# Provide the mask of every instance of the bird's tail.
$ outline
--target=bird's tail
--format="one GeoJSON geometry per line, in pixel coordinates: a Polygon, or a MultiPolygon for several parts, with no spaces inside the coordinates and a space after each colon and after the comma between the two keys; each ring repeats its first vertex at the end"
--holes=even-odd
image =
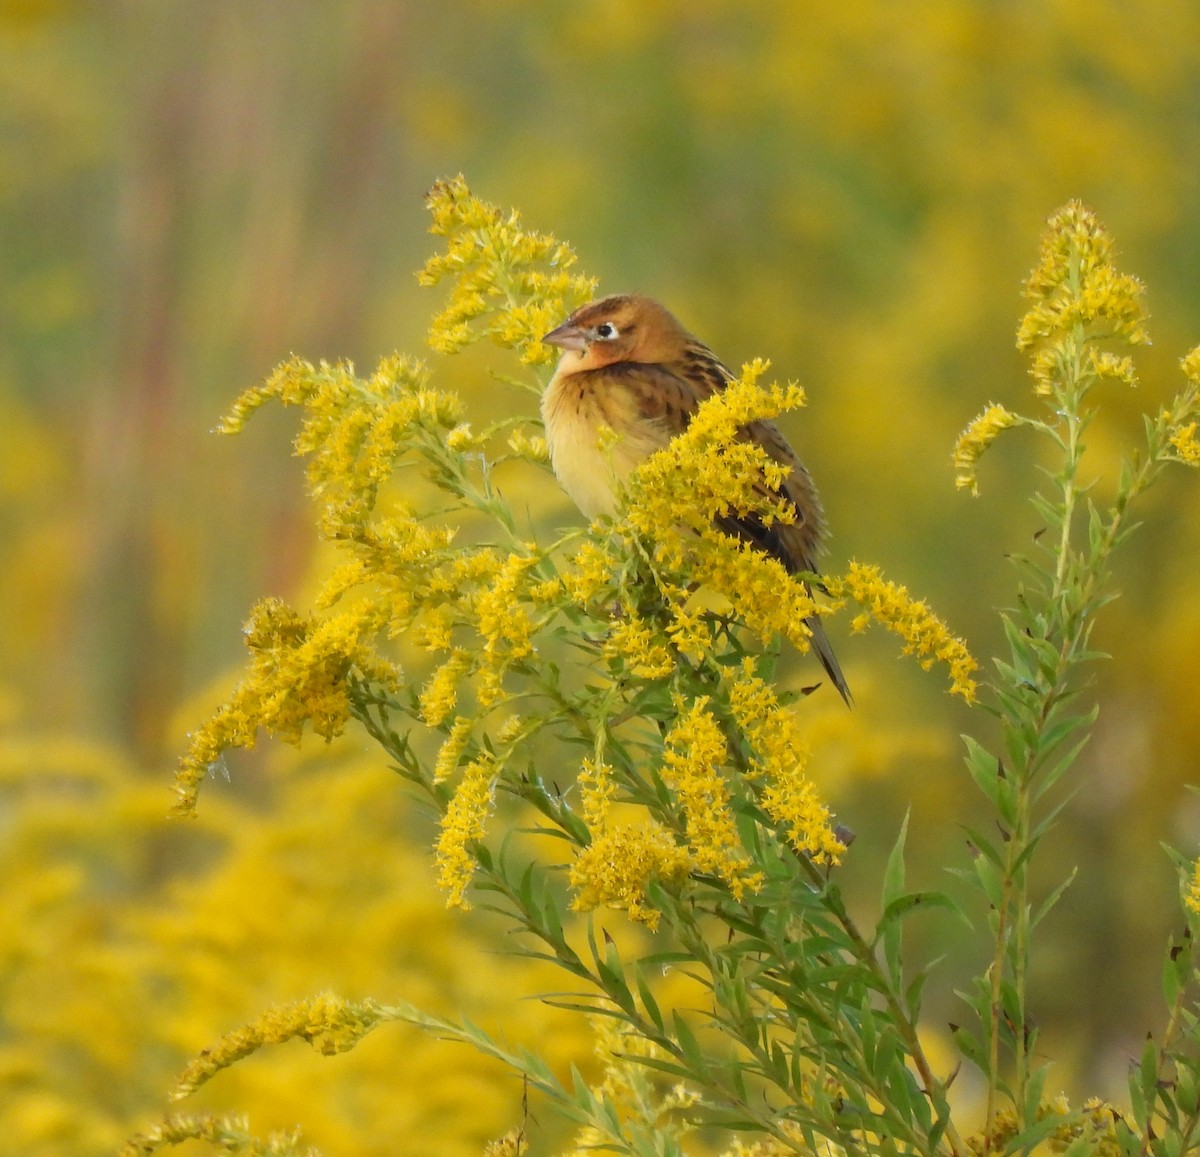
{"type": "Polygon", "coordinates": [[[803,621],[809,630],[811,645],[825,670],[848,707],[853,705],[852,695],[819,617],[814,614],[803,621]]]}

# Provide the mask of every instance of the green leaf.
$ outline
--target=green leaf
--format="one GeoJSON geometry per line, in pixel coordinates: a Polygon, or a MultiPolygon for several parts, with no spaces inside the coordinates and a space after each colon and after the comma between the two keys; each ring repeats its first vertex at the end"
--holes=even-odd
{"type": "Polygon", "coordinates": [[[652,992],[643,975],[641,967],[635,971],[635,978],[642,1005],[647,1015],[660,1033],[665,1033],[665,1024],[661,1010],[652,992]]]}
{"type": "MultiPolygon", "coordinates": [[[[1158,1063],[1159,1053],[1151,1035],[1147,1034],[1137,1072],[1137,1092],[1141,1103],[1145,1108],[1145,1115],[1139,1119],[1147,1122],[1157,1102],[1158,1063]]],[[[1131,1093],[1133,1095],[1135,1082],[1131,1079],[1131,1093]]]]}
{"type": "Polygon", "coordinates": [[[708,1080],[711,1074],[707,1061],[691,1028],[677,1010],[672,1010],[673,1035],[684,1059],[694,1075],[699,1079],[708,1080]]]}
{"type": "Polygon", "coordinates": [[[989,1067],[986,1052],[977,1037],[966,1029],[952,1024],[951,1029],[952,1038],[960,1054],[978,1068],[980,1072],[987,1076],[989,1067]]]}
{"type": "Polygon", "coordinates": [[[997,757],[980,744],[971,735],[963,734],[961,737],[966,747],[965,763],[973,780],[987,799],[995,805],[996,801],[996,783],[1000,767],[1000,762],[997,757]]]}
{"type": "Polygon", "coordinates": [[[1072,885],[1078,873],[1077,866],[1070,873],[1050,894],[1041,904],[1032,918],[1030,924],[1031,930],[1037,927],[1053,908],[1066,890],[1072,885]]]}
{"type": "Polygon", "coordinates": [[[896,906],[904,900],[903,892],[905,876],[904,854],[909,818],[907,811],[888,859],[884,874],[882,899],[885,911],[878,924],[875,937],[876,945],[882,938],[885,963],[893,989],[899,989],[902,985],[902,942],[900,920],[901,910],[896,906]]]}
{"type": "Polygon", "coordinates": [[[1074,732],[1084,727],[1090,727],[1098,718],[1099,706],[1095,704],[1089,711],[1070,715],[1051,725],[1043,734],[1038,755],[1037,764],[1050,757],[1066,738],[1074,732]]]}

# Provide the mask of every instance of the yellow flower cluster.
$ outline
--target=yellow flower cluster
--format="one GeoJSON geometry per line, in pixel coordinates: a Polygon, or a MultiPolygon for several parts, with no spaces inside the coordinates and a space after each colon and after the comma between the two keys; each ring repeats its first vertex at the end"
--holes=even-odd
{"type": "MultiPolygon", "coordinates": [[[[1049,220],[1038,262],[1026,282],[1025,295],[1033,303],[1019,326],[1017,344],[1022,351],[1036,348],[1032,372],[1038,394],[1050,395],[1062,369],[1083,355],[1082,343],[1099,338],[1117,338],[1133,346],[1149,343],[1142,300],[1144,288],[1139,279],[1116,270],[1111,239],[1093,212],[1077,201],[1072,201],[1049,220]]],[[[1098,354],[1088,361],[1088,368],[1095,376],[1113,376],[1133,384],[1132,365],[1125,359],[1098,354]]]]}
{"type": "MultiPolygon", "coordinates": [[[[1091,1097],[1084,1102],[1081,1109],[1084,1118],[1076,1123],[1060,1126],[1050,1135],[1050,1147],[1054,1152],[1062,1153],[1072,1149],[1078,1152],[1085,1145],[1085,1151],[1098,1157],[1119,1157],[1128,1151],[1117,1126],[1125,1122],[1124,1114],[1115,1106],[1097,1097],[1091,1097]]],[[[1055,1109],[1064,1115],[1070,1114],[1070,1107],[1064,1096],[1055,1101],[1055,1109]]],[[[1128,1137],[1135,1135],[1132,1126],[1124,1136],[1128,1137]]]]}
{"type": "Polygon", "coordinates": [[[130,1138],[121,1148],[118,1157],[146,1157],[165,1148],[180,1145],[193,1140],[206,1142],[213,1150],[231,1157],[318,1157],[317,1150],[302,1144],[298,1131],[272,1133],[265,1141],[250,1134],[248,1120],[241,1115],[181,1114],[169,1116],[157,1125],[130,1138]]]}
{"type": "Polygon", "coordinates": [[[527,584],[527,572],[536,561],[536,557],[511,554],[502,563],[492,583],[476,595],[474,605],[478,633],[484,639],[481,657],[482,675],[476,694],[481,707],[490,707],[499,699],[504,674],[511,665],[529,656],[533,650],[532,639],[534,624],[522,600],[527,584]]]}
{"type": "Polygon", "coordinates": [[[438,666],[419,695],[419,708],[423,720],[429,727],[440,727],[452,713],[457,703],[460,682],[469,671],[472,663],[471,655],[463,649],[455,649],[449,659],[438,666]]]}
{"type": "Polygon", "coordinates": [[[524,365],[549,364],[556,354],[539,339],[561,322],[562,318],[596,295],[596,281],[571,272],[577,259],[569,246],[548,235],[525,231],[515,210],[506,213],[472,195],[462,175],[436,183],[425,201],[432,215],[431,232],[446,239],[446,251],[430,258],[418,276],[419,283],[429,287],[450,276],[455,281],[449,302],[430,326],[430,346],[439,353],[453,353],[484,337],[516,352],[524,365]]]}
{"type": "Polygon", "coordinates": [[[973,495],[979,495],[975,464],[1001,431],[1017,424],[1021,421],[1020,417],[999,404],[989,404],[977,417],[972,420],[959,436],[953,454],[953,464],[956,471],[956,487],[969,489],[973,495]]]}
{"type": "Polygon", "coordinates": [[[668,677],[676,668],[676,657],[665,644],[662,636],[654,631],[648,623],[639,617],[633,608],[627,606],[618,620],[614,622],[605,641],[603,655],[611,661],[619,661],[634,678],[651,680],[668,677]]]}
{"type": "Polygon", "coordinates": [[[1185,906],[1194,913],[1200,914],[1200,860],[1197,860],[1193,867],[1192,877],[1184,896],[1185,906]]]}
{"type": "Polygon", "coordinates": [[[679,882],[685,879],[694,866],[687,850],[677,845],[671,833],[653,820],[637,824],[612,824],[593,834],[592,842],[578,853],[570,868],[569,881],[575,892],[572,907],[579,911],[591,911],[601,906],[626,911],[630,918],[654,929],[659,925],[660,913],[646,902],[646,891],[651,881],[679,882]]]}
{"type": "Polygon", "coordinates": [[[511,1130],[503,1136],[487,1143],[483,1151],[483,1157],[522,1157],[528,1150],[528,1145],[525,1139],[523,1128],[516,1128],[511,1130]]]}
{"type": "Polygon", "coordinates": [[[253,748],[259,728],[290,743],[299,743],[307,725],[328,741],[341,734],[351,714],[350,680],[353,675],[394,690],[400,683],[399,668],[377,654],[367,637],[375,631],[373,622],[349,611],[321,620],[302,616],[275,598],[260,602],[246,628],[246,643],[251,655],[251,672],[235,689],[228,701],[193,735],[175,776],[176,814],[192,815],[201,783],[228,748],[253,748]]]}
{"type": "Polygon", "coordinates": [[[854,562],[844,577],[832,577],[827,581],[832,595],[849,599],[863,608],[852,624],[855,631],[863,631],[873,619],[904,640],[904,653],[915,655],[924,669],[929,669],[936,660],[946,663],[950,670],[951,692],[973,703],[977,686],[972,674],[979,668],[963,641],[950,633],[946,625],[932,613],[924,601],[913,600],[904,586],[883,579],[879,568],[854,562]]]}
{"type": "Polygon", "coordinates": [[[665,738],[662,774],[665,783],[675,794],[683,810],[687,838],[695,870],[713,874],[726,882],[735,897],[740,898],[746,890],[758,888],[760,876],[748,869],[748,861],[741,847],[730,803],[730,790],[721,773],[727,759],[727,746],[719,724],[708,708],[708,698],[702,697],[681,713],[665,738]]]}
{"type": "Polygon", "coordinates": [[[773,690],[756,672],[754,658],[747,657],[729,689],[729,701],[734,717],[752,752],[752,775],[764,781],[761,800],[764,810],[786,830],[793,847],[812,857],[833,864],[840,860],[843,846],[833,831],[828,809],[821,801],[813,784],[804,774],[808,751],[792,717],[779,702],[773,690]]]}
{"type": "Polygon", "coordinates": [[[302,424],[294,445],[297,454],[308,456],[308,491],[325,504],[323,522],[330,537],[336,537],[343,526],[360,523],[372,512],[381,484],[393,473],[397,460],[425,436],[457,427],[461,416],[461,403],[455,395],[430,388],[429,368],[416,359],[397,354],[382,360],[370,378],[358,378],[350,362],[312,364],[296,357],[278,367],[263,385],[244,391],[218,427],[223,433],[237,433],[255,411],[270,400],[305,409],[302,424]]]}
{"type": "Polygon", "coordinates": [[[1170,437],[1169,442],[1181,462],[1193,466],[1200,466],[1200,443],[1196,438],[1197,422],[1191,422],[1176,429],[1170,437]]]}
{"type": "Polygon", "coordinates": [[[1194,467],[1200,466],[1200,442],[1197,438],[1197,429],[1200,424],[1200,347],[1196,347],[1181,359],[1181,367],[1189,382],[1168,407],[1164,407],[1158,417],[1156,431],[1164,441],[1160,449],[1160,457],[1194,467]]]}
{"type": "Polygon", "coordinates": [[[635,825],[615,823],[611,814],[617,789],[611,769],[601,761],[584,760],[578,778],[581,814],[590,831],[590,844],[579,852],[570,868],[569,881],[576,894],[571,905],[577,911],[591,911],[602,906],[627,912],[629,916],[655,930],[661,914],[646,903],[646,891],[651,881],[680,882],[692,869],[691,857],[660,824],[652,820],[635,825]]]}
{"type": "MultiPolygon", "coordinates": [[[[1099,1098],[1089,1098],[1077,1113],[1063,1094],[1050,1101],[1043,1101],[1037,1107],[1036,1120],[1040,1122],[1050,1118],[1061,1119],[1064,1123],[1053,1128],[1048,1135],[1048,1146],[1051,1152],[1062,1153],[1067,1151],[1084,1152],[1100,1157],[1118,1157],[1127,1151],[1117,1128],[1124,1119],[1120,1110],[1099,1098]]],[[[1004,1152],[1007,1142],[1017,1135],[1020,1129],[1016,1113],[1012,1108],[1006,1108],[993,1115],[990,1130],[966,1138],[965,1143],[970,1152],[978,1157],[987,1157],[1004,1152]]],[[[1131,1137],[1136,1135],[1132,1127],[1126,1136],[1131,1137]]]]}
{"type": "Polygon", "coordinates": [[[439,748],[434,765],[432,779],[434,784],[444,783],[456,770],[471,739],[473,731],[473,721],[467,716],[456,716],[444,740],[439,748]]]}
{"type": "Polygon", "coordinates": [[[592,1124],[582,1128],[564,1157],[592,1157],[598,1151],[611,1150],[620,1124],[635,1124],[654,1136],[658,1152],[684,1152],[679,1141],[695,1129],[690,1111],[700,1104],[701,1096],[681,1082],[661,1094],[655,1086],[653,1062],[666,1060],[663,1050],[645,1037],[624,1027],[617,1017],[595,1015],[590,1018],[595,1036],[595,1054],[603,1069],[604,1079],[593,1091],[593,1097],[605,1105],[607,1122],[612,1126],[611,1131],[592,1124]]]}
{"type": "Polygon", "coordinates": [[[466,909],[470,906],[465,897],[466,890],[474,874],[475,863],[471,848],[485,837],[488,819],[494,807],[495,784],[498,770],[494,756],[484,751],[467,766],[442,819],[441,830],[436,847],[436,858],[439,870],[438,882],[448,893],[447,905],[466,909]]]}
{"type": "Polygon", "coordinates": [[[251,1023],[225,1035],[216,1045],[203,1051],[182,1073],[170,1095],[170,1100],[179,1100],[189,1095],[219,1072],[242,1058],[263,1048],[298,1038],[305,1040],[321,1053],[327,1055],[348,1051],[364,1036],[390,1017],[386,1009],[371,1000],[354,1002],[329,994],[325,994],[268,1010],[251,1023]]]}
{"type": "Polygon", "coordinates": [[[700,655],[709,647],[709,639],[687,615],[686,604],[690,585],[698,583],[727,598],[739,619],[763,642],[783,633],[801,652],[809,649],[809,637],[803,621],[814,613],[816,607],[804,584],[792,578],[778,561],[714,527],[714,518],[756,516],[768,524],[794,521],[792,506],[770,487],[778,485],[787,471],[756,444],[738,436],[742,427],[756,420],[769,420],[804,403],[804,393],[797,384],[761,386],[760,381],[769,364],[758,359],[744,366],[741,378],[700,404],[687,429],[636,469],[630,481],[627,506],[617,529],[635,539],[653,542],[657,562],[684,577],[664,590],[678,622],[670,634],[684,654],[700,655]]]}

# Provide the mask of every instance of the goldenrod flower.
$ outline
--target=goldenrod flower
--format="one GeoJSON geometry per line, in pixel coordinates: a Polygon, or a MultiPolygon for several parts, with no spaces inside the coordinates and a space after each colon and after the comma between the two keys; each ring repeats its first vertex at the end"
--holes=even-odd
{"type": "Polygon", "coordinates": [[[752,752],[752,776],[763,781],[760,800],[765,811],[786,830],[793,847],[815,858],[837,863],[844,847],[833,831],[829,812],[804,772],[807,761],[807,748],[791,714],[780,704],[772,688],[756,674],[754,660],[748,657],[728,690],[730,706],[752,752]]]}
{"type": "Polygon", "coordinates": [[[1018,424],[1021,419],[1001,405],[989,404],[982,413],[972,420],[959,436],[953,454],[953,462],[956,472],[956,487],[969,488],[974,496],[978,494],[976,467],[978,460],[1002,430],[1018,424]]]}
{"type": "Polygon", "coordinates": [[[580,791],[580,811],[585,823],[595,834],[605,826],[617,790],[611,767],[599,760],[585,759],[576,780],[580,791]]]}
{"type": "Polygon", "coordinates": [[[1050,218],[1043,239],[1038,262],[1025,283],[1025,294],[1034,304],[1021,322],[1018,338],[1018,348],[1027,348],[1035,341],[1068,331],[1076,325],[1088,326],[1094,335],[1122,337],[1131,344],[1147,344],[1149,339],[1144,327],[1146,318],[1141,299],[1145,288],[1135,276],[1121,274],[1115,267],[1112,240],[1092,210],[1077,201],[1070,202],[1050,218]]]}
{"type": "Polygon", "coordinates": [[[522,429],[515,429],[509,434],[508,445],[512,452],[518,456],[534,462],[545,463],[549,461],[549,452],[544,436],[532,436],[522,429]]]}
{"type": "Polygon", "coordinates": [[[718,723],[708,709],[708,699],[701,696],[676,722],[664,739],[663,780],[676,796],[683,811],[688,844],[696,870],[716,875],[727,883],[735,897],[741,898],[746,889],[758,887],[759,875],[748,870],[748,860],[740,845],[730,804],[730,791],[722,773],[728,754],[725,740],[718,723]]]}
{"type": "MultiPolygon", "coordinates": [[[[1017,348],[1034,351],[1033,374],[1037,393],[1049,396],[1083,353],[1082,344],[1099,339],[1114,338],[1132,346],[1149,343],[1142,300],[1144,288],[1139,279],[1116,270],[1111,239],[1092,211],[1075,200],[1051,217],[1043,239],[1038,263],[1025,283],[1025,296],[1034,302],[1018,327],[1017,348]]],[[[1086,360],[1090,375],[1116,377],[1132,385],[1135,381],[1131,362],[1113,355],[1095,353],[1086,360]]]]}
{"type": "Polygon", "coordinates": [[[1184,897],[1185,906],[1195,913],[1200,914],[1200,860],[1197,860],[1193,867],[1193,873],[1184,897]]]}
{"type": "Polygon", "coordinates": [[[581,607],[586,608],[612,585],[614,580],[612,571],[615,562],[605,547],[593,540],[586,540],[575,552],[570,561],[571,565],[561,578],[564,587],[573,600],[581,607]]]}
{"type": "Polygon", "coordinates": [[[1190,466],[1200,466],[1200,443],[1196,438],[1197,422],[1193,421],[1184,426],[1177,427],[1169,438],[1169,443],[1180,461],[1190,466]]]}
{"type": "Polygon", "coordinates": [[[463,649],[456,649],[449,659],[438,667],[420,693],[419,703],[422,719],[429,727],[438,727],[444,723],[456,706],[460,682],[471,666],[471,655],[463,649]]]}
{"type": "Polygon", "coordinates": [[[304,1039],[322,1054],[329,1055],[347,1051],[380,1023],[390,1018],[384,1008],[371,1000],[356,1002],[325,994],[269,1010],[244,1027],[227,1034],[215,1045],[207,1049],[185,1068],[170,1095],[172,1100],[179,1100],[193,1092],[218,1072],[244,1057],[264,1047],[297,1038],[304,1039]]]}
{"type": "Polygon", "coordinates": [[[484,337],[516,351],[523,364],[545,364],[553,359],[553,352],[539,340],[564,315],[594,294],[595,280],[570,272],[577,261],[571,248],[549,235],[524,230],[516,210],[506,213],[474,196],[461,176],[437,182],[425,201],[433,217],[431,232],[446,239],[446,251],[429,259],[417,279],[428,287],[450,277],[454,283],[449,301],[430,326],[430,347],[441,353],[453,353],[484,337]]]}
{"type": "Polygon", "coordinates": [[[442,744],[436,756],[432,773],[432,781],[436,784],[444,782],[454,773],[472,735],[473,725],[471,718],[460,716],[455,719],[445,740],[442,744]]]}
{"type": "Polygon", "coordinates": [[[248,1119],[240,1114],[172,1114],[156,1125],[129,1138],[119,1151],[118,1157],[149,1157],[160,1150],[194,1140],[202,1141],[228,1157],[318,1157],[317,1151],[301,1142],[299,1131],[273,1132],[264,1140],[250,1133],[248,1119]]]}
{"type": "Polygon", "coordinates": [[[335,538],[344,528],[359,525],[372,513],[380,485],[391,475],[399,458],[424,436],[443,438],[460,424],[461,403],[454,395],[430,388],[430,369],[419,360],[398,354],[382,360],[368,379],[357,378],[350,362],[312,364],[296,357],[278,367],[263,385],[249,389],[237,399],[218,429],[231,434],[241,429],[250,415],[269,400],[304,407],[304,418],[294,444],[297,455],[308,456],[308,487],[311,494],[323,502],[326,533],[335,538]]]}
{"type": "Polygon", "coordinates": [[[526,573],[537,560],[532,556],[511,554],[502,563],[491,584],[476,595],[473,608],[479,633],[483,640],[483,648],[479,658],[482,677],[476,694],[482,707],[491,706],[499,697],[504,674],[511,665],[529,656],[532,652],[533,623],[523,603],[526,592],[526,573]]]}
{"type": "Polygon", "coordinates": [[[646,622],[638,617],[632,609],[627,608],[613,624],[605,641],[603,655],[610,660],[620,660],[625,670],[635,678],[648,680],[665,678],[675,670],[676,658],[665,644],[661,636],[657,636],[646,622]]]}
{"type": "Polygon", "coordinates": [[[687,849],[679,846],[669,832],[654,820],[637,824],[606,827],[593,836],[592,842],[578,853],[570,868],[569,879],[575,894],[571,907],[580,911],[590,911],[602,906],[627,912],[629,916],[653,929],[659,925],[660,913],[646,903],[646,889],[652,880],[678,882],[685,878],[694,865],[687,849]]]}
{"type": "Polygon", "coordinates": [[[449,892],[447,903],[453,907],[468,908],[465,893],[474,873],[475,861],[471,850],[473,845],[482,841],[486,833],[486,823],[494,806],[494,791],[498,770],[494,757],[488,752],[484,752],[468,765],[442,819],[441,832],[436,847],[436,858],[439,869],[438,884],[449,892]]]}
{"type": "Polygon", "coordinates": [[[483,1157],[522,1157],[529,1150],[523,1127],[513,1129],[501,1137],[486,1143],[483,1152],[483,1157]]]}
{"type": "Polygon", "coordinates": [[[936,660],[946,663],[950,670],[951,692],[973,703],[977,685],[971,674],[979,668],[963,641],[951,634],[945,624],[932,613],[924,601],[914,600],[903,586],[883,579],[878,567],[853,562],[845,576],[828,580],[831,594],[852,600],[864,608],[851,625],[858,631],[864,630],[873,619],[904,640],[903,653],[916,656],[922,667],[928,670],[936,660]]]}
{"type": "Polygon", "coordinates": [[[251,672],[235,689],[229,700],[193,735],[175,776],[176,813],[189,814],[193,811],[201,782],[227,749],[254,747],[259,728],[290,743],[299,743],[307,726],[328,741],[341,734],[351,715],[350,683],[354,675],[394,690],[400,684],[400,670],[377,654],[367,640],[378,629],[367,610],[349,611],[323,619],[304,617],[275,598],[260,602],[246,628],[246,642],[251,654],[251,672]]]}
{"type": "MultiPolygon", "coordinates": [[[[699,1093],[680,1082],[664,1092],[658,1090],[654,1062],[670,1059],[665,1051],[643,1035],[626,1027],[618,1016],[594,1015],[590,1018],[595,1034],[595,1056],[603,1068],[604,1080],[590,1090],[590,1097],[605,1108],[604,1117],[592,1116],[595,1123],[581,1128],[563,1157],[593,1157],[597,1151],[612,1150],[614,1138],[626,1139],[630,1134],[652,1138],[655,1152],[684,1153],[679,1140],[696,1128],[694,1111],[703,1101],[699,1093]]],[[[643,1145],[637,1145],[638,1150],[647,1151],[643,1145]]],[[[632,1151],[627,1144],[620,1148],[632,1151]]]]}
{"type": "Polygon", "coordinates": [[[575,894],[571,907],[586,912],[602,906],[627,912],[630,918],[656,929],[661,915],[646,903],[646,891],[651,880],[678,881],[686,877],[692,865],[687,849],[678,846],[670,833],[653,819],[639,824],[614,824],[610,819],[617,788],[611,767],[601,761],[585,759],[579,772],[580,812],[591,834],[591,843],[577,854],[568,876],[575,894]]]}

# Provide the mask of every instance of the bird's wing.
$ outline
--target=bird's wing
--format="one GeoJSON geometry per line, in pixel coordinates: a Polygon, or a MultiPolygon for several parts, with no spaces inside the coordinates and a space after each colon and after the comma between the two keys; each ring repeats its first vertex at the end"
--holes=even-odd
{"type": "MultiPolygon", "coordinates": [[[[755,514],[730,512],[714,520],[722,531],[746,542],[783,563],[789,571],[816,572],[816,561],[825,530],[823,512],[811,477],[780,430],[770,421],[755,421],[744,427],[740,435],[760,445],[773,460],[791,468],[777,492],[762,479],[762,492],[785,495],[795,511],[795,521],[787,525],[777,521],[769,525],[755,514]]],[[[683,360],[673,366],[640,363],[609,367],[609,372],[617,371],[645,426],[658,432],[662,445],[685,430],[700,402],[724,388],[735,376],[704,345],[694,341],[687,346],[683,360]]],[[[818,616],[806,618],[814,651],[846,704],[852,703],[850,690],[818,616]]]]}
{"type": "MultiPolygon", "coordinates": [[[[731,513],[718,519],[716,524],[727,533],[747,541],[783,563],[791,571],[814,571],[824,526],[822,510],[811,477],[777,426],[768,421],[755,421],[743,428],[742,436],[760,445],[773,460],[791,469],[778,490],[790,501],[796,516],[793,524],[774,523],[768,526],[756,515],[731,513]]],[[[734,380],[734,375],[707,347],[692,341],[679,362],[670,364],[627,363],[609,368],[618,372],[642,419],[661,432],[663,445],[685,430],[699,404],[734,380]]]]}

